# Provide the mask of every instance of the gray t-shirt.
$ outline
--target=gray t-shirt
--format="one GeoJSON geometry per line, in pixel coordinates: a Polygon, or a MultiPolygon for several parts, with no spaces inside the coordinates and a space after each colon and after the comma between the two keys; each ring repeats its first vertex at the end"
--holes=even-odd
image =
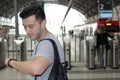
{"type": "MultiPolygon", "coordinates": [[[[36,52],[34,56],[33,57],[33,58],[37,56],[41,56],[46,58],[50,61],[50,65],[49,66],[46,70],[41,76],[37,76],[37,80],[48,80],[49,75],[51,71],[54,61],[54,52],[52,44],[49,40],[44,40],[42,41],[37,43],[36,49],[35,53],[36,52]]],[[[44,39],[45,39],[49,38],[54,40],[56,42],[58,50],[60,57],[61,62],[64,62],[64,54],[63,49],[59,41],[53,34],[49,33],[50,34],[46,35],[44,39]]],[[[33,75],[32,80],[35,80],[35,78],[33,75]]]]}

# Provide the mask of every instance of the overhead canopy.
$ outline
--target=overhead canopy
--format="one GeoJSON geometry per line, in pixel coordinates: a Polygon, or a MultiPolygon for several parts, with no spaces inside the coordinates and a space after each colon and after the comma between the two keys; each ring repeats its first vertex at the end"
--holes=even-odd
{"type": "MultiPolygon", "coordinates": [[[[87,18],[97,15],[98,11],[97,12],[98,5],[97,0],[73,0],[72,5],[71,7],[77,10],[86,16],[87,18]]],[[[15,15],[14,8],[14,0],[0,0],[0,16],[3,17],[1,16],[8,18],[10,18],[14,16],[15,15]]],[[[23,8],[26,6],[28,6],[30,3],[30,1],[45,1],[47,3],[54,3],[63,5],[68,6],[68,5],[70,1],[71,0],[17,0],[18,12],[23,8]]],[[[120,5],[120,1],[118,0],[113,0],[114,4],[114,7],[120,5]]]]}

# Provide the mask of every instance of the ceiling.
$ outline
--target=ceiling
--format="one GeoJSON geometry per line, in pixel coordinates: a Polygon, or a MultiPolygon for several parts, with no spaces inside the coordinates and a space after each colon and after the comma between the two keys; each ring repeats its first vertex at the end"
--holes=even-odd
{"type": "MultiPolygon", "coordinates": [[[[97,6],[97,0],[73,0],[72,5],[71,7],[77,10],[83,14],[88,18],[93,16],[98,14],[96,13],[98,12],[97,9],[98,4],[97,6]]],[[[14,8],[14,1],[16,0],[0,0],[0,14],[1,18],[3,15],[3,17],[10,18],[14,16],[15,15],[14,8]]],[[[45,1],[47,3],[55,3],[63,5],[68,6],[68,5],[70,1],[71,0],[17,0],[17,5],[18,13],[23,7],[24,9],[24,7],[29,5],[31,1],[45,1]]],[[[120,5],[120,0],[113,0],[114,4],[114,7],[120,5]]]]}

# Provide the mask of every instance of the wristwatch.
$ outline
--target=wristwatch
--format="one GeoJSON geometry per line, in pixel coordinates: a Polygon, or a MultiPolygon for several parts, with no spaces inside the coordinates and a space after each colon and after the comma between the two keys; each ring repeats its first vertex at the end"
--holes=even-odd
{"type": "Polygon", "coordinates": [[[7,65],[8,66],[11,68],[13,68],[11,64],[10,66],[10,62],[13,60],[14,61],[18,61],[15,59],[9,59],[7,65]]]}

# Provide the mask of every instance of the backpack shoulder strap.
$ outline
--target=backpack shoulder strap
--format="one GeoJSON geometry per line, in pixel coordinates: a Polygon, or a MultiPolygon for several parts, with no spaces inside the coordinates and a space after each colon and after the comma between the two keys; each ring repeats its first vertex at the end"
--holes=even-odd
{"type": "Polygon", "coordinates": [[[60,63],[60,59],[58,49],[56,44],[54,40],[49,38],[45,39],[43,39],[39,41],[48,40],[52,43],[54,52],[54,62],[55,64],[60,63]]]}
{"type": "MultiPolygon", "coordinates": [[[[60,59],[58,49],[56,44],[54,40],[49,38],[45,39],[43,39],[39,41],[48,40],[52,43],[54,52],[54,64],[59,64],[60,63],[60,59]]],[[[37,74],[35,77],[35,80],[37,80],[37,74]]]]}

